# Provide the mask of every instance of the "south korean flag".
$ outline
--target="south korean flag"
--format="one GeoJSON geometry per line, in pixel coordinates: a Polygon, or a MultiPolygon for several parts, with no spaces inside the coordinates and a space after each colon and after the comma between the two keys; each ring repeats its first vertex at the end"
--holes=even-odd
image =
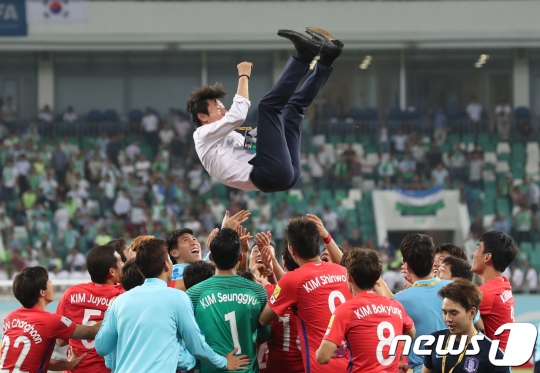
{"type": "Polygon", "coordinates": [[[27,17],[29,23],[45,23],[68,22],[83,22],[85,19],[84,4],[84,0],[27,0],[27,17]]]}

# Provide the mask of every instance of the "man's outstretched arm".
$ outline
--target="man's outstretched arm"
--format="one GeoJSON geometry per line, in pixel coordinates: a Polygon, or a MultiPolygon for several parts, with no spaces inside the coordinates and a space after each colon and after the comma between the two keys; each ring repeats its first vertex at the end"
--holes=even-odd
{"type": "Polygon", "coordinates": [[[248,87],[249,79],[251,75],[253,64],[249,62],[242,62],[237,65],[239,80],[237,94],[245,98],[245,99],[249,100],[249,91],[248,87]]]}

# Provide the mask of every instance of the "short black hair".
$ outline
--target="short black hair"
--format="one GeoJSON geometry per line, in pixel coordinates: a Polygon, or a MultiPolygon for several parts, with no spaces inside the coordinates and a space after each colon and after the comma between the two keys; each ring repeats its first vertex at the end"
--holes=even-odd
{"type": "Polygon", "coordinates": [[[222,90],[222,85],[218,82],[213,85],[200,87],[191,92],[191,96],[187,102],[187,112],[190,114],[192,122],[199,128],[202,124],[196,114],[201,113],[208,115],[208,100],[215,100],[224,98],[228,95],[222,90]]]}
{"type": "Polygon", "coordinates": [[[450,256],[462,259],[466,261],[468,260],[467,255],[464,249],[453,244],[449,243],[443,243],[435,248],[435,255],[440,253],[443,252],[448,252],[450,256]]]}
{"type": "Polygon", "coordinates": [[[356,285],[362,290],[373,289],[382,272],[382,263],[381,259],[376,251],[371,249],[360,249],[356,248],[351,250],[347,253],[346,265],[347,271],[354,281],[356,285]]]}
{"type": "Polygon", "coordinates": [[[457,279],[439,290],[438,294],[442,299],[447,298],[463,306],[466,311],[470,311],[473,307],[479,310],[479,306],[482,298],[482,293],[476,285],[469,281],[462,279],[457,279]]]}
{"type": "Polygon", "coordinates": [[[450,265],[450,272],[452,278],[456,277],[472,281],[473,277],[473,274],[471,269],[471,265],[466,261],[460,258],[452,256],[449,256],[443,259],[442,263],[450,265]]]}
{"type": "Polygon", "coordinates": [[[289,244],[300,258],[308,260],[320,255],[320,246],[321,240],[317,225],[311,220],[305,217],[298,217],[290,220],[286,228],[285,235],[289,244]]]}
{"type": "Polygon", "coordinates": [[[413,233],[406,236],[401,243],[400,248],[404,263],[407,263],[410,268],[415,275],[420,278],[428,276],[431,273],[435,255],[434,244],[431,237],[423,234],[413,233]]]}
{"type": "Polygon", "coordinates": [[[140,285],[144,284],[145,280],[144,276],[140,271],[135,261],[135,258],[131,258],[125,262],[120,275],[120,281],[125,291],[128,291],[140,285]]]}
{"type": "Polygon", "coordinates": [[[241,243],[238,234],[235,230],[228,228],[221,228],[210,244],[210,251],[212,256],[212,260],[217,268],[221,270],[227,270],[235,268],[237,266],[239,258],[241,254],[241,243]]]}
{"type": "Polygon", "coordinates": [[[126,242],[124,238],[118,238],[112,240],[105,244],[111,246],[112,246],[120,256],[123,263],[127,261],[126,255],[125,257],[124,251],[127,246],[126,242]]]}
{"type": "Polygon", "coordinates": [[[200,260],[202,261],[197,261],[191,264],[184,269],[183,276],[184,283],[186,290],[214,276],[215,272],[215,266],[211,263],[207,262],[200,260]]]}
{"type": "Polygon", "coordinates": [[[15,277],[13,284],[13,293],[16,299],[26,308],[32,308],[38,303],[39,299],[40,291],[47,289],[47,284],[49,279],[47,270],[42,267],[37,266],[33,267],[28,267],[15,277]]]}
{"type": "Polygon", "coordinates": [[[497,231],[490,231],[483,234],[480,241],[484,243],[483,253],[492,253],[493,266],[497,272],[504,272],[509,265],[513,262],[517,255],[518,249],[512,238],[503,232],[497,231]]]}
{"type": "Polygon", "coordinates": [[[168,236],[167,235],[166,241],[168,249],[168,252],[173,263],[174,264],[176,263],[176,259],[170,255],[171,251],[177,248],[177,242],[180,237],[185,234],[189,234],[193,235],[193,231],[191,229],[187,228],[183,228],[172,231],[168,236]]]}
{"type": "Polygon", "coordinates": [[[156,278],[164,271],[164,264],[168,255],[166,242],[160,239],[149,239],[139,246],[135,260],[138,268],[145,278],[156,278]]]}
{"type": "Polygon", "coordinates": [[[255,282],[255,277],[253,273],[248,270],[244,270],[239,272],[238,271],[238,276],[242,277],[250,281],[255,282]]]}
{"type": "Polygon", "coordinates": [[[300,267],[294,260],[294,259],[288,249],[288,245],[289,245],[287,240],[284,240],[282,251],[282,259],[283,263],[285,266],[287,271],[290,272],[300,267]]]}
{"type": "Polygon", "coordinates": [[[99,284],[105,284],[108,279],[108,274],[111,267],[117,269],[117,257],[115,257],[116,250],[113,246],[105,244],[91,249],[87,256],[86,265],[92,281],[99,284]]]}

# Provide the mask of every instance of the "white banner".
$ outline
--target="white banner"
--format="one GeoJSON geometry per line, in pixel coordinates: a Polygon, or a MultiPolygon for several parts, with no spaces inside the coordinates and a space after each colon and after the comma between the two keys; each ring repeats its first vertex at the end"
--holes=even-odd
{"type": "Polygon", "coordinates": [[[27,9],[26,10],[28,23],[40,24],[64,22],[84,22],[85,18],[84,4],[84,0],[26,0],[27,9]]]}
{"type": "Polygon", "coordinates": [[[436,203],[442,200],[442,192],[438,190],[438,192],[424,196],[420,197],[416,197],[396,192],[397,196],[397,202],[409,206],[416,206],[418,207],[431,205],[436,203]]]}

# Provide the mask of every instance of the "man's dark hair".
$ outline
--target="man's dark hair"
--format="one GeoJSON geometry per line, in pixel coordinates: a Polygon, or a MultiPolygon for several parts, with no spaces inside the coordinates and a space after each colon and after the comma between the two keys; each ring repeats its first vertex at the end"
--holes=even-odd
{"type": "Polygon", "coordinates": [[[442,299],[446,298],[451,300],[460,304],[464,307],[466,311],[470,311],[474,307],[478,310],[482,298],[482,294],[478,287],[469,281],[463,279],[459,279],[450,283],[444,287],[439,290],[438,294],[442,299]]]}
{"type": "Polygon", "coordinates": [[[117,257],[114,255],[116,251],[114,247],[106,244],[107,245],[97,246],[89,251],[86,261],[87,269],[93,282],[100,284],[105,284],[107,281],[110,268],[114,268],[117,269],[117,257]]]}
{"type": "Polygon", "coordinates": [[[282,249],[282,260],[285,266],[287,271],[290,272],[298,268],[299,268],[299,266],[294,260],[288,249],[288,242],[289,241],[285,240],[284,241],[282,249]]]}
{"type": "Polygon", "coordinates": [[[120,275],[120,281],[125,291],[128,291],[138,286],[144,284],[145,279],[143,275],[140,271],[135,261],[135,258],[131,258],[125,262],[120,275]]]}
{"type": "Polygon", "coordinates": [[[462,259],[466,261],[468,260],[466,252],[462,248],[450,243],[443,243],[435,248],[435,255],[440,253],[443,252],[448,252],[450,256],[462,259]]]}
{"type": "Polygon", "coordinates": [[[449,256],[444,258],[442,263],[450,266],[450,272],[452,278],[457,277],[471,281],[473,278],[473,274],[471,269],[471,265],[466,261],[457,257],[449,256]]]}
{"type": "Polygon", "coordinates": [[[509,235],[499,231],[490,231],[483,234],[480,240],[484,244],[483,253],[491,253],[493,266],[497,272],[504,272],[509,265],[513,262],[517,255],[518,249],[513,240],[509,235]]]}
{"type": "Polygon", "coordinates": [[[350,250],[347,254],[346,265],[347,271],[354,281],[356,285],[362,290],[371,289],[375,286],[376,281],[380,278],[382,271],[382,262],[377,252],[371,249],[356,249],[358,248],[350,250]]]}
{"type": "Polygon", "coordinates": [[[255,277],[252,272],[251,272],[248,270],[245,270],[238,272],[238,276],[242,277],[250,281],[255,282],[255,277]]]}
{"type": "Polygon", "coordinates": [[[286,239],[299,257],[303,259],[311,259],[320,255],[320,241],[321,243],[319,232],[316,224],[311,220],[305,217],[296,217],[298,218],[291,219],[288,224],[285,233],[286,239]]]}
{"type": "Polygon", "coordinates": [[[176,258],[172,257],[170,254],[171,251],[177,248],[177,242],[180,237],[185,234],[189,234],[193,235],[193,231],[191,229],[187,228],[182,228],[173,231],[167,236],[166,240],[168,248],[168,252],[173,263],[174,264],[176,264],[176,258]]]}
{"type": "Polygon", "coordinates": [[[238,234],[235,230],[228,228],[221,228],[210,244],[210,251],[212,256],[212,260],[217,268],[221,270],[227,270],[235,268],[238,262],[241,252],[241,243],[238,234]]]}
{"type": "Polygon", "coordinates": [[[200,260],[202,261],[197,261],[188,266],[184,269],[183,276],[184,283],[186,290],[214,276],[215,272],[215,267],[213,264],[200,260]]]}
{"type": "Polygon", "coordinates": [[[123,238],[118,238],[112,240],[105,244],[113,247],[120,256],[123,263],[127,261],[126,255],[125,257],[124,251],[127,245],[125,239],[123,238]]]}
{"type": "Polygon", "coordinates": [[[145,278],[156,278],[164,271],[164,263],[168,254],[166,242],[160,239],[150,239],[139,246],[135,261],[138,268],[145,278]]]}
{"type": "Polygon", "coordinates": [[[418,277],[422,278],[428,276],[431,272],[435,254],[434,245],[432,238],[426,235],[417,233],[413,233],[406,236],[401,243],[400,248],[403,258],[403,262],[408,264],[413,273],[418,277]]]}
{"type": "Polygon", "coordinates": [[[187,102],[187,112],[190,114],[192,122],[194,123],[196,127],[200,127],[202,124],[198,118],[197,114],[201,113],[204,114],[209,115],[208,108],[208,100],[215,100],[224,98],[228,95],[223,91],[221,83],[217,83],[211,86],[204,86],[196,89],[192,91],[191,96],[187,102]]]}
{"type": "Polygon", "coordinates": [[[16,299],[26,308],[33,308],[39,301],[40,290],[46,290],[48,279],[49,279],[47,270],[42,267],[37,266],[26,268],[19,274],[15,277],[13,284],[13,293],[16,299]]]}

